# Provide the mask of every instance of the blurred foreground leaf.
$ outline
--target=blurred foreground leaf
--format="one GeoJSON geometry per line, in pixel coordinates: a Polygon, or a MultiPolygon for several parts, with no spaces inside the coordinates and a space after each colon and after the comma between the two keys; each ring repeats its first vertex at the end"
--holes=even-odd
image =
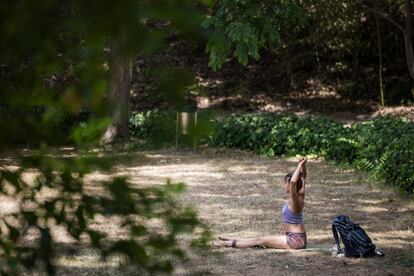
{"type": "MultiPolygon", "coordinates": [[[[195,210],[182,205],[175,198],[184,191],[185,185],[181,183],[176,184],[168,180],[165,185],[155,186],[145,188],[132,186],[125,177],[111,178],[101,184],[86,184],[83,177],[95,169],[82,166],[84,159],[80,158],[68,162],[38,154],[30,157],[31,162],[25,164],[36,164],[37,168],[29,166],[16,170],[0,167],[1,194],[19,206],[15,211],[7,213],[2,212],[0,220],[0,229],[3,233],[0,237],[1,261],[0,272],[5,274],[18,273],[23,267],[30,268],[35,264],[34,260],[41,260],[46,271],[51,274],[55,274],[54,260],[55,244],[50,231],[58,225],[63,226],[71,237],[80,242],[89,244],[102,252],[102,256],[107,257],[113,254],[124,254],[130,262],[148,271],[171,271],[175,260],[185,257],[185,250],[178,238],[181,234],[190,233],[195,240],[194,244],[200,243],[205,237],[207,229],[199,222],[195,210]],[[108,238],[107,226],[108,224],[125,234],[115,240],[108,238]],[[27,174],[35,174],[37,182],[25,181],[27,174]],[[38,243],[29,242],[34,238],[38,235],[38,243]]],[[[83,157],[89,160],[94,160],[90,157],[83,157]]]]}
{"type": "MultiPolygon", "coordinates": [[[[105,256],[122,253],[133,264],[149,272],[172,271],[174,259],[183,255],[184,250],[176,239],[179,233],[193,233],[198,236],[200,224],[195,214],[177,202],[175,196],[183,190],[183,185],[168,183],[164,186],[143,188],[132,186],[125,177],[111,177],[114,162],[101,152],[83,152],[84,146],[96,145],[107,128],[120,111],[118,107],[128,106],[128,102],[109,96],[117,80],[128,79],[128,70],[123,67],[117,67],[114,61],[122,60],[126,66],[135,54],[150,55],[160,51],[169,35],[178,35],[195,43],[200,36],[199,27],[201,16],[197,6],[198,1],[142,1],[130,0],[119,2],[108,0],[30,1],[15,1],[7,0],[0,3],[0,157],[0,204],[6,203],[11,206],[0,210],[0,274],[17,275],[24,268],[33,268],[42,265],[44,272],[55,274],[54,257],[57,247],[53,234],[56,226],[63,227],[66,234],[82,243],[88,242],[105,256]],[[113,221],[123,234],[114,240],[109,238],[103,226],[113,221]],[[85,177],[98,171],[105,177],[97,182],[86,182],[85,177]],[[51,146],[77,145],[78,151],[55,151],[51,146]],[[119,73],[118,79],[113,76],[119,73]]],[[[181,90],[191,83],[191,77],[181,69],[175,74],[164,73],[158,81],[162,91],[173,102],[180,102],[181,90]]]]}

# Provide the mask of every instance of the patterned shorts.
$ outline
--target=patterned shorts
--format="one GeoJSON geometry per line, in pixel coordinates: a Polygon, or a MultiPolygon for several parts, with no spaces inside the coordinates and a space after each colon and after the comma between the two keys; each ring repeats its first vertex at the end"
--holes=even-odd
{"type": "Polygon", "coordinates": [[[307,244],[307,237],[306,233],[298,233],[286,232],[286,237],[289,248],[294,249],[305,249],[307,244]]]}

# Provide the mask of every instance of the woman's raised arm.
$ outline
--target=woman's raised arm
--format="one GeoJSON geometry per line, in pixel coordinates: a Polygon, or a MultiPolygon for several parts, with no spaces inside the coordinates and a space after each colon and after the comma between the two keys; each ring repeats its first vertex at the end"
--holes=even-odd
{"type": "Polygon", "coordinates": [[[298,165],[294,172],[290,181],[290,193],[292,201],[292,208],[295,213],[299,212],[300,209],[299,204],[298,195],[304,193],[304,184],[306,183],[302,183],[302,188],[298,191],[297,187],[299,180],[301,176],[301,173],[306,175],[306,165],[307,159],[302,157],[299,161],[298,165]]]}
{"type": "Polygon", "coordinates": [[[302,179],[302,186],[299,191],[299,194],[304,196],[305,194],[305,189],[307,174],[307,170],[306,166],[307,160],[308,159],[304,158],[300,160],[304,160],[303,164],[301,168],[301,175],[300,175],[302,179]]]}

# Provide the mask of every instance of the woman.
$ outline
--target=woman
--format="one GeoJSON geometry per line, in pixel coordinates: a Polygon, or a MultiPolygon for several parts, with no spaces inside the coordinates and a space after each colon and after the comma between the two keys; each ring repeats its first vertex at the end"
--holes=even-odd
{"type": "Polygon", "coordinates": [[[286,175],[284,179],[284,188],[287,195],[287,201],[282,210],[282,219],[286,235],[282,236],[272,235],[253,238],[221,237],[217,240],[213,241],[213,245],[218,246],[235,247],[239,248],[258,247],[286,249],[302,249],[306,248],[307,242],[307,237],[303,222],[302,210],[304,206],[305,188],[307,172],[306,167],[307,158],[301,158],[293,174],[286,175]]]}

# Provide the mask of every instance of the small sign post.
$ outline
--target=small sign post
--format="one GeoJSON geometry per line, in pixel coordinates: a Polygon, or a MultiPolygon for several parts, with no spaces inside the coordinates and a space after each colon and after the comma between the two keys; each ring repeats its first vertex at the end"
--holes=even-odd
{"type": "Polygon", "coordinates": [[[192,135],[193,145],[193,150],[196,151],[197,143],[197,139],[195,131],[197,124],[197,105],[187,105],[183,106],[177,110],[176,125],[176,150],[178,150],[179,141],[179,137],[185,136],[191,138],[192,135]]]}

